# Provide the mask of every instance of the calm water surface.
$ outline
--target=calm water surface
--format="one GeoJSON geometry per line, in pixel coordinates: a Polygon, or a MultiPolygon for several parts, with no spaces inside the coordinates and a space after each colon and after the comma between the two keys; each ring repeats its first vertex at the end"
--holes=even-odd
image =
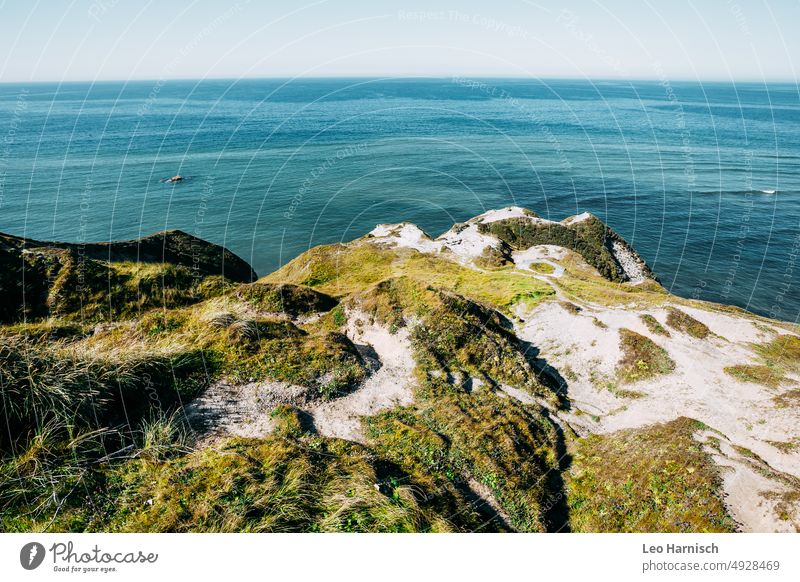
{"type": "Polygon", "coordinates": [[[639,249],[671,292],[740,306],[795,322],[800,314],[800,93],[796,85],[460,79],[368,79],[133,82],[129,83],[0,85],[0,231],[37,238],[88,241],[128,238],[175,227],[232,248],[264,275],[314,245],[356,238],[380,222],[413,221],[434,235],[486,209],[516,204],[553,219],[589,210],[601,217],[639,249]],[[162,180],[177,173],[191,178],[181,184],[164,184],[162,180]]]}

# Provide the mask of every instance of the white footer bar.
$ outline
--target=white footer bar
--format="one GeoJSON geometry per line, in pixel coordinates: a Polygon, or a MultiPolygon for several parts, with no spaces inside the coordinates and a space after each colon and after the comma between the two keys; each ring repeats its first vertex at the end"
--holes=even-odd
{"type": "Polygon", "coordinates": [[[532,581],[555,575],[560,580],[573,580],[580,576],[618,581],[635,580],[800,580],[800,537],[796,534],[714,534],[692,535],[643,534],[552,534],[530,535],[471,534],[455,535],[433,534],[156,534],[0,534],[0,580],[102,579],[107,580],[156,580],[197,575],[197,580],[236,580],[238,576],[258,576],[258,580],[346,580],[372,582],[450,580],[485,582],[509,577],[532,581]]]}

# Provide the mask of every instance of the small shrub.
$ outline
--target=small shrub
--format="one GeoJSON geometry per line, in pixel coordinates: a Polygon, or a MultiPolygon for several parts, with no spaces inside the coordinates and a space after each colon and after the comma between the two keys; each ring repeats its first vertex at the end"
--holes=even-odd
{"type": "Polygon", "coordinates": [[[780,394],[772,399],[778,408],[796,407],[800,405],[800,389],[793,389],[780,394]]]}
{"type": "Polygon", "coordinates": [[[279,405],[272,411],[270,416],[275,424],[274,429],[274,434],[279,436],[290,437],[301,437],[305,432],[300,411],[294,407],[286,405],[279,405]]]}
{"type": "Polygon", "coordinates": [[[189,451],[189,440],[187,427],[183,420],[181,413],[176,411],[171,414],[165,414],[162,410],[152,414],[141,422],[137,440],[137,456],[155,461],[165,460],[189,451]]]}
{"type": "Polygon", "coordinates": [[[324,312],[333,309],[337,304],[335,299],[309,287],[286,284],[273,284],[261,282],[238,286],[233,296],[262,311],[273,313],[284,313],[295,316],[313,312],[324,312]]]}
{"type": "Polygon", "coordinates": [[[724,372],[740,381],[758,384],[772,388],[774,388],[784,383],[786,379],[777,369],[762,365],[737,365],[724,367],[724,372]]]}
{"type": "Polygon", "coordinates": [[[666,322],[668,326],[676,330],[687,334],[698,339],[704,339],[709,336],[711,332],[707,326],[686,313],[673,307],[667,307],[667,317],[666,322]]]}
{"type": "Polygon", "coordinates": [[[755,347],[755,351],[764,358],[765,362],[770,366],[791,371],[800,371],[800,338],[794,335],[785,334],[780,335],[770,342],[755,347]]]}
{"type": "Polygon", "coordinates": [[[538,273],[545,274],[549,275],[555,273],[555,269],[552,264],[541,262],[535,262],[530,264],[528,268],[533,271],[538,273]]]}
{"type": "Polygon", "coordinates": [[[621,383],[631,383],[670,373],[675,369],[675,363],[665,350],[646,337],[623,327],[619,330],[620,338],[620,347],[622,351],[622,357],[618,365],[617,376],[621,383]]]}
{"type": "Polygon", "coordinates": [[[643,314],[639,316],[641,320],[645,325],[651,333],[667,337],[670,337],[670,333],[653,315],[649,314],[643,314]]]}

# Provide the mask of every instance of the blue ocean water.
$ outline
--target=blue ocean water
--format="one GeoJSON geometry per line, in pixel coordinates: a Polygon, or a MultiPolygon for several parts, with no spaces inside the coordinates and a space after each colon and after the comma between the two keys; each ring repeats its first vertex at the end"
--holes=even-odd
{"type": "Polygon", "coordinates": [[[681,295],[734,304],[756,312],[794,321],[800,316],[800,92],[796,85],[668,82],[608,82],[453,78],[449,79],[356,79],[201,81],[0,85],[0,231],[37,238],[86,241],[132,238],[167,228],[178,228],[232,248],[265,275],[312,246],[359,237],[379,222],[413,221],[434,235],[489,208],[521,204],[552,220],[589,210],[622,234],[645,257],[668,289],[681,295]],[[191,179],[170,185],[161,180],[178,173],[191,179]]]}

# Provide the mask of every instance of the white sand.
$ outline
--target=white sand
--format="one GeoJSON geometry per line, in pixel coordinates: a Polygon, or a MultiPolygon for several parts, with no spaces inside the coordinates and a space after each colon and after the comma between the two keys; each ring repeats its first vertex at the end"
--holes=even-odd
{"type": "Polygon", "coordinates": [[[499,249],[502,245],[501,241],[493,236],[480,233],[476,223],[472,223],[452,228],[434,240],[413,224],[405,223],[398,224],[382,224],[375,227],[370,233],[373,237],[372,241],[383,244],[390,244],[397,247],[406,248],[411,248],[423,253],[435,254],[446,252],[449,257],[466,266],[472,266],[472,262],[483,255],[487,249],[499,249]]]}
{"type": "Polygon", "coordinates": [[[469,220],[470,223],[489,223],[512,218],[531,218],[522,207],[511,206],[506,208],[489,210],[469,220]]]}
{"type": "Polygon", "coordinates": [[[514,252],[512,256],[514,262],[518,269],[523,269],[530,270],[532,263],[543,263],[548,264],[553,267],[554,272],[548,275],[543,273],[538,274],[557,278],[562,276],[565,271],[564,267],[556,261],[564,260],[569,251],[563,247],[555,245],[535,245],[525,250],[514,252]]]}
{"type": "Polygon", "coordinates": [[[351,394],[326,402],[319,403],[307,409],[313,419],[317,432],[325,436],[341,438],[359,442],[363,441],[360,421],[362,417],[374,415],[381,411],[400,406],[411,404],[413,400],[412,386],[414,362],[411,352],[408,329],[402,328],[392,335],[386,327],[375,324],[367,325],[368,317],[356,312],[348,314],[348,325],[347,334],[355,344],[366,344],[372,347],[380,359],[381,367],[351,394]],[[355,324],[358,320],[363,322],[361,328],[355,324]]]}
{"type": "Polygon", "coordinates": [[[743,532],[794,532],[796,525],[800,523],[800,508],[797,503],[785,503],[783,509],[778,506],[784,495],[791,490],[788,484],[794,480],[790,475],[770,475],[772,471],[747,458],[733,448],[727,439],[712,431],[703,431],[695,435],[696,440],[707,444],[703,449],[710,454],[722,471],[725,496],[724,501],[731,515],[738,523],[743,532]],[[785,511],[784,519],[776,519],[776,515],[782,515],[785,511]],[[719,445],[713,446],[714,441],[719,445]]]}
{"type": "Polygon", "coordinates": [[[454,228],[448,231],[436,239],[442,246],[452,252],[460,263],[464,264],[468,264],[475,259],[482,256],[486,252],[487,248],[498,249],[501,247],[501,242],[496,237],[489,235],[480,233],[476,224],[469,224],[465,227],[462,227],[458,229],[454,228]]]}
{"type": "MultiPolygon", "coordinates": [[[[606,308],[599,311],[585,304],[581,313],[574,315],[552,301],[541,305],[524,317],[526,323],[518,324],[517,336],[541,348],[540,356],[565,375],[573,411],[560,415],[582,435],[636,428],[685,416],[699,420],[723,434],[730,443],[751,450],[776,471],[794,478],[800,478],[800,450],[784,454],[767,441],[788,442],[800,437],[800,410],[790,407],[777,409],[772,399],[779,392],[762,386],[737,381],[722,370],[726,366],[759,362],[749,343],[768,340],[769,334],[747,319],[693,308],[678,307],[704,323],[718,336],[699,340],[671,329],[671,338],[651,334],[640,320],[640,311],[606,308]],[[625,386],[617,386],[615,372],[620,356],[618,331],[622,326],[649,337],[667,350],[677,369],[671,374],[625,386]],[[614,389],[632,390],[643,394],[640,398],[617,397],[609,385],[614,389]],[[594,316],[609,327],[603,330],[592,322],[594,316]]],[[[779,481],[763,476],[749,467],[736,465],[735,458],[724,463],[734,468],[737,477],[726,476],[724,483],[730,506],[737,508],[735,514],[746,531],[778,531],[789,526],[777,519],[771,503],[754,490],[780,492],[787,488],[779,481]]],[[[664,325],[667,313],[660,308],[649,311],[664,325]]],[[[781,391],[800,386],[795,382],[781,391]]]]}
{"type": "Polygon", "coordinates": [[[560,222],[565,225],[570,225],[582,222],[594,216],[588,212],[583,212],[583,213],[573,216],[566,218],[560,222]]]}
{"type": "Polygon", "coordinates": [[[427,234],[414,224],[408,223],[400,223],[398,224],[381,224],[376,226],[369,234],[382,242],[392,243],[399,247],[408,248],[412,248],[424,253],[437,253],[440,249],[440,245],[432,240],[427,234]]]}
{"type": "Polygon", "coordinates": [[[204,443],[231,436],[254,437],[263,437],[270,433],[274,427],[271,417],[272,410],[280,404],[285,404],[298,406],[305,402],[308,396],[308,389],[280,382],[264,382],[233,385],[224,380],[215,383],[208,388],[185,408],[186,417],[200,442],[204,443]]]}

